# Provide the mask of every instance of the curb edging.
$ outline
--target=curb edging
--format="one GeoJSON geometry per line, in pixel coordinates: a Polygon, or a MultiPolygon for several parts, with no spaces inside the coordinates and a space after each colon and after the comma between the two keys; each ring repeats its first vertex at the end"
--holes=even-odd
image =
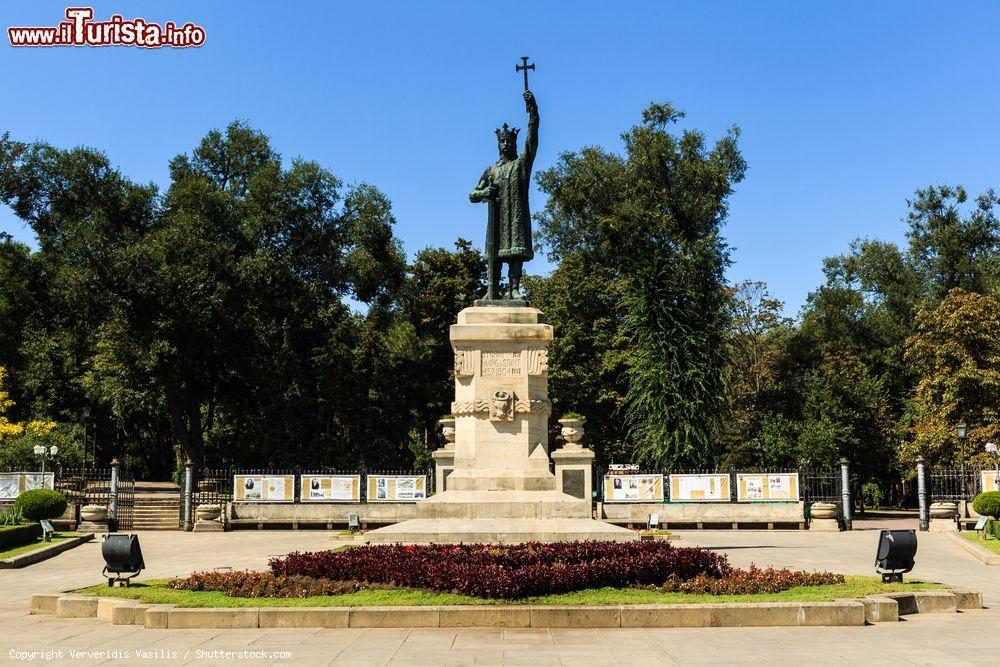
{"type": "Polygon", "coordinates": [[[915,613],[941,613],[982,607],[981,593],[964,589],[949,589],[877,595],[829,602],[714,603],[630,605],[484,605],[365,607],[278,607],[204,608],[142,603],[135,600],[58,593],[32,595],[28,613],[69,618],[101,618],[115,625],[142,625],[148,629],[325,628],[442,628],[446,627],[559,628],[745,627],[812,626],[861,626],[872,623],[898,621],[900,615],[915,613]]]}
{"type": "Polygon", "coordinates": [[[93,532],[64,540],[45,547],[0,560],[0,569],[15,569],[25,567],[46,560],[94,539],[93,532]]]}
{"type": "Polygon", "coordinates": [[[1000,555],[984,549],[954,532],[944,533],[947,538],[958,545],[964,550],[981,562],[987,565],[1000,565],[1000,555]]]}

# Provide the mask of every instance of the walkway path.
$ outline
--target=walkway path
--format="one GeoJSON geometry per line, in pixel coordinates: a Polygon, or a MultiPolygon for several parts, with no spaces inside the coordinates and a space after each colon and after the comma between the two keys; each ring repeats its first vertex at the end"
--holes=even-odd
{"type": "MultiPolygon", "coordinates": [[[[997,664],[991,640],[1000,624],[1000,569],[984,566],[939,535],[921,534],[914,576],[982,589],[988,609],[955,614],[911,616],[899,623],[856,628],[743,628],[636,630],[348,629],[286,630],[148,630],[139,627],[113,626],[98,620],[68,620],[26,616],[26,602],[31,592],[61,590],[100,582],[101,552],[96,541],[23,571],[0,571],[0,664],[22,664],[9,651],[62,651],[62,660],[41,664],[278,665],[288,666],[393,664],[402,665],[496,664],[567,665],[635,664],[640,665],[761,663],[766,664],[905,664],[997,664]],[[107,654],[93,658],[71,658],[69,650],[128,651],[129,658],[115,661],[107,654]],[[159,651],[157,659],[136,659],[138,650],[159,651]],[[241,659],[213,651],[252,651],[241,659]]],[[[681,532],[679,544],[711,546],[726,552],[735,564],[784,565],[872,575],[876,533],[871,531],[836,534],[791,531],[681,532]]],[[[339,544],[321,531],[249,531],[224,534],[140,533],[148,569],[144,578],[164,577],[223,566],[263,568],[270,557],[295,550],[327,548],[339,544]]]]}

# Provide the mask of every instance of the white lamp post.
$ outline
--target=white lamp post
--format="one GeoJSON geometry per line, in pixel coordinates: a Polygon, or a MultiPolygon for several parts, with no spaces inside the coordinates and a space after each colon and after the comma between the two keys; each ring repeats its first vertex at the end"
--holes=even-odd
{"type": "Polygon", "coordinates": [[[36,445],[33,449],[35,455],[40,457],[42,466],[41,471],[44,479],[45,467],[46,461],[49,457],[54,459],[58,452],[58,447],[54,445],[47,449],[44,445],[36,445]]]}

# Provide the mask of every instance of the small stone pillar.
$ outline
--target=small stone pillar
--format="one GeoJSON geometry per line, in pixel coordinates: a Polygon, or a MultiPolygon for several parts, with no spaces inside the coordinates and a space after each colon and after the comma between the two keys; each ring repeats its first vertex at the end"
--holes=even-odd
{"type": "Polygon", "coordinates": [[[558,420],[562,426],[561,433],[566,445],[550,454],[554,463],[557,486],[557,490],[568,495],[588,501],[592,501],[593,479],[593,466],[594,452],[580,444],[584,434],[585,418],[564,418],[558,420]]]}
{"type": "Polygon", "coordinates": [[[842,506],[844,526],[845,530],[852,531],[852,503],[850,491],[849,461],[845,458],[840,459],[841,473],[841,486],[842,506]]]}
{"type": "Polygon", "coordinates": [[[918,501],[919,509],[919,530],[926,531],[929,527],[929,515],[926,478],[926,471],[924,463],[924,459],[921,455],[916,458],[917,468],[918,501]]]}
{"type": "Polygon", "coordinates": [[[456,431],[455,426],[455,420],[452,416],[438,420],[446,442],[444,446],[435,451],[431,455],[434,461],[435,469],[435,492],[440,493],[446,490],[446,483],[448,475],[454,468],[456,431]]]}
{"type": "Polygon", "coordinates": [[[185,467],[183,491],[183,527],[185,531],[193,531],[192,513],[193,477],[193,461],[189,458],[185,462],[185,467]]]}

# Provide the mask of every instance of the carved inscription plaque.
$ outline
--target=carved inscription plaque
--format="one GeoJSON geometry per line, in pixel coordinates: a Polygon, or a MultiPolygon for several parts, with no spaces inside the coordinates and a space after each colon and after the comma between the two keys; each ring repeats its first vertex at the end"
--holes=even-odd
{"type": "Polygon", "coordinates": [[[521,355],[519,351],[508,352],[494,351],[483,351],[481,354],[481,374],[483,377],[520,376],[522,373],[521,362],[521,355]]]}

